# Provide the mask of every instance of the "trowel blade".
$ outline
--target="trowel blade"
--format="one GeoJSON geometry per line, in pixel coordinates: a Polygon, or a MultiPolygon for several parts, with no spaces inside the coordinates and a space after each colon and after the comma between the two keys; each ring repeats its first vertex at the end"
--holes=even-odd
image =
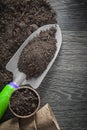
{"type": "Polygon", "coordinates": [[[56,34],[55,37],[57,42],[56,44],[57,48],[53,58],[48,65],[44,72],[37,78],[33,78],[28,80],[24,80],[22,83],[22,85],[28,84],[35,89],[38,88],[44,78],[54,62],[59,52],[61,45],[62,41],[62,37],[61,30],[58,24],[48,24],[50,25],[45,25],[41,27],[31,34],[24,42],[13,56],[7,64],[6,67],[7,70],[13,73],[13,81],[15,76],[16,78],[16,74],[19,73],[18,67],[18,63],[20,56],[22,52],[22,51],[27,44],[29,44],[29,40],[30,41],[35,37],[42,31],[44,31],[48,30],[52,27],[56,28],[57,32],[56,30],[56,34]]]}

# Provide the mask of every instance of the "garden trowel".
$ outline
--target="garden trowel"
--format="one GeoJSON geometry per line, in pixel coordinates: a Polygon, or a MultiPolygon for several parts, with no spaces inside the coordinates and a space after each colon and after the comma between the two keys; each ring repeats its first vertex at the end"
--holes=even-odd
{"type": "Polygon", "coordinates": [[[29,85],[35,89],[38,88],[44,78],[51,67],[57,56],[61,46],[62,40],[61,30],[58,24],[48,24],[50,25],[45,25],[41,27],[31,34],[24,42],[13,56],[7,64],[6,67],[7,70],[13,73],[13,81],[6,85],[0,93],[0,119],[1,119],[6,110],[8,106],[10,97],[13,92],[16,89],[21,85],[29,84],[29,85]],[[57,49],[56,50],[53,58],[50,62],[47,67],[44,71],[38,78],[34,78],[27,80],[26,79],[26,74],[23,73],[19,71],[18,67],[18,63],[20,56],[22,52],[22,51],[27,44],[29,44],[29,40],[30,42],[34,37],[38,36],[41,31],[45,31],[50,29],[51,28],[54,27],[56,30],[55,38],[57,42],[56,45],[57,49]]]}

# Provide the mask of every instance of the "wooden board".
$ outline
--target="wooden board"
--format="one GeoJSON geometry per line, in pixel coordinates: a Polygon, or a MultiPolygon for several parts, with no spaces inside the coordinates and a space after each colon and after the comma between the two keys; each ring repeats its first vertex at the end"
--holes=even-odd
{"type": "Polygon", "coordinates": [[[63,38],[63,44],[60,53],[55,62],[55,63],[46,77],[38,90],[41,96],[42,105],[47,102],[51,105],[53,109],[60,126],[61,130],[87,130],[87,1],[85,0],[57,0],[51,0],[52,5],[55,10],[56,9],[58,22],[62,30],[63,38]]]}

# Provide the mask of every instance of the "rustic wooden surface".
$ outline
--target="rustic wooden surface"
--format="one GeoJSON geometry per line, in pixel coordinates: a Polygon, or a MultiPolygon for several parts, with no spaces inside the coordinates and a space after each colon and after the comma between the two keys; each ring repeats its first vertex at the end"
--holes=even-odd
{"type": "Polygon", "coordinates": [[[47,102],[51,105],[53,109],[60,126],[61,130],[87,130],[87,0],[51,0],[52,5],[55,10],[56,10],[58,18],[58,22],[62,30],[63,38],[63,42],[62,47],[60,53],[55,62],[55,63],[51,69],[46,77],[38,90],[40,92],[42,103],[42,105],[47,102]]]}
{"type": "MultiPolygon", "coordinates": [[[[45,78],[38,90],[40,94],[41,98],[41,105],[42,107],[45,103],[49,103],[53,109],[55,115],[60,126],[61,130],[87,130],[87,0],[52,0],[50,1],[57,14],[58,20],[58,22],[62,30],[63,38],[63,42],[61,50],[59,55],[56,60],[54,64],[45,78]]],[[[7,113],[3,119],[3,121],[7,120],[7,119],[12,117],[11,113],[7,111],[7,113]]]]}

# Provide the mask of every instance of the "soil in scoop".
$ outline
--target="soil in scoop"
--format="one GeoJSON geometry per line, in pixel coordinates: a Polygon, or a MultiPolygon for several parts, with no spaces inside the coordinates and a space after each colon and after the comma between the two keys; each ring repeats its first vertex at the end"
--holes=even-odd
{"type": "Polygon", "coordinates": [[[52,27],[53,28],[51,28],[48,30],[41,32],[40,33],[40,34],[31,40],[26,46],[23,50],[21,55],[19,59],[18,67],[20,71],[25,73],[27,77],[28,78],[32,78],[32,77],[36,78],[36,77],[40,76],[47,67],[47,66],[52,59],[55,53],[56,49],[56,41],[55,37],[56,29],[52,27]]]}
{"type": "Polygon", "coordinates": [[[38,28],[43,25],[52,23],[56,23],[56,17],[55,13],[53,9],[47,1],[48,0],[0,0],[0,89],[7,83],[12,80],[12,74],[7,71],[6,71],[5,67],[7,63],[13,55],[17,50],[19,47],[25,40],[28,36],[38,28]]]}
{"type": "Polygon", "coordinates": [[[12,95],[10,101],[10,106],[13,111],[17,114],[21,116],[26,116],[31,114],[37,109],[38,105],[38,97],[35,92],[34,92],[31,90],[27,88],[23,88],[25,89],[20,89],[15,91],[12,95]]]}

